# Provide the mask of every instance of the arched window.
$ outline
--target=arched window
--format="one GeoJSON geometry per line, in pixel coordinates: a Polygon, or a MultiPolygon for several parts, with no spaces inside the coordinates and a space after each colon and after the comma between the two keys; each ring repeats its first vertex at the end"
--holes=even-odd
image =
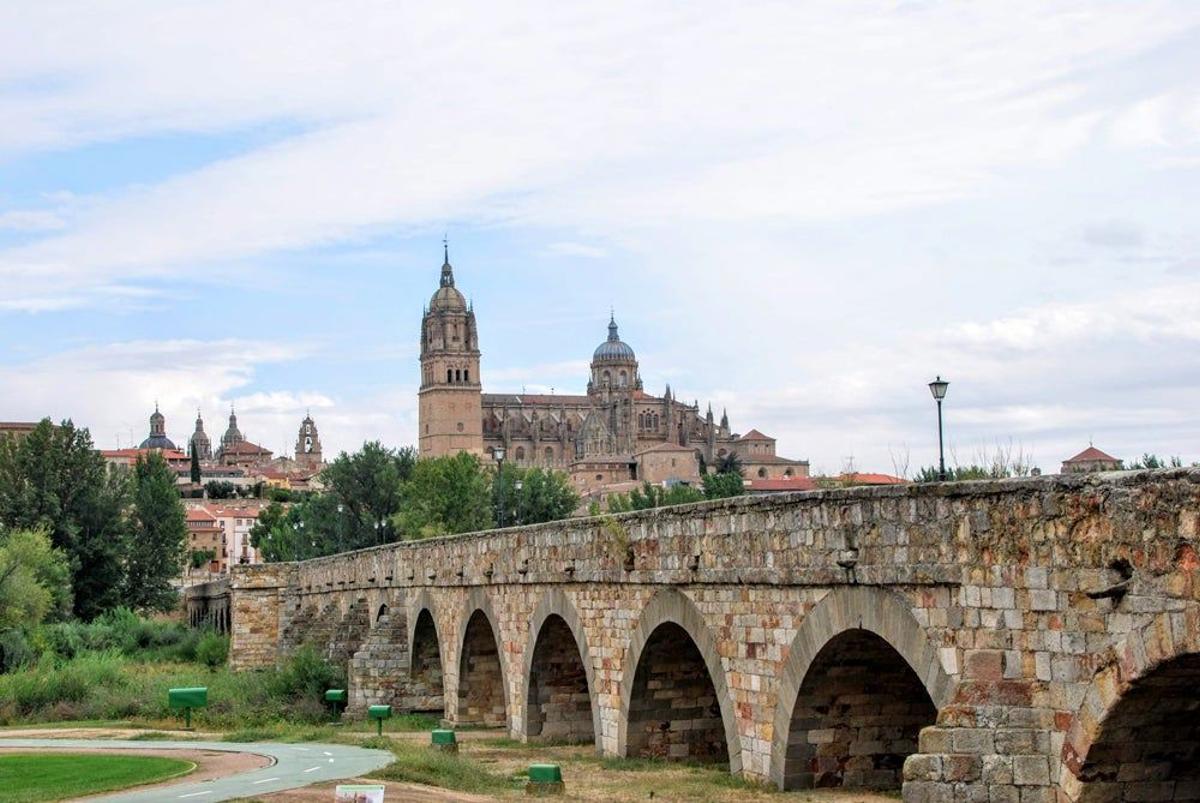
{"type": "Polygon", "coordinates": [[[518,446],[515,451],[515,459],[518,461],[525,461],[525,450],[523,446],[518,446]]]}
{"type": "Polygon", "coordinates": [[[653,429],[657,430],[659,427],[659,416],[656,412],[653,417],[653,429]]]}
{"type": "Polygon", "coordinates": [[[785,477],[790,478],[793,476],[793,470],[790,468],[786,469],[785,468],[784,475],[785,477]]]}
{"type": "Polygon", "coordinates": [[[638,425],[640,429],[646,429],[646,421],[644,413],[638,413],[638,425]]]}
{"type": "Polygon", "coordinates": [[[468,383],[470,382],[469,375],[469,369],[464,369],[463,374],[463,378],[464,382],[468,383]]]}
{"type": "Polygon", "coordinates": [[[621,370],[619,374],[619,387],[623,388],[627,386],[628,379],[626,370],[621,370]]]}
{"type": "Polygon", "coordinates": [[[602,386],[609,386],[611,383],[611,375],[609,371],[605,370],[602,375],[602,386]]]}
{"type": "Polygon", "coordinates": [[[446,378],[447,383],[453,383],[453,369],[447,369],[447,380],[446,378]]]}
{"type": "Polygon", "coordinates": [[[759,478],[767,478],[767,470],[764,468],[759,468],[757,474],[759,478]]]}
{"type": "Polygon", "coordinates": [[[552,447],[546,447],[544,451],[545,460],[548,464],[553,462],[554,458],[554,452],[552,447]]]}

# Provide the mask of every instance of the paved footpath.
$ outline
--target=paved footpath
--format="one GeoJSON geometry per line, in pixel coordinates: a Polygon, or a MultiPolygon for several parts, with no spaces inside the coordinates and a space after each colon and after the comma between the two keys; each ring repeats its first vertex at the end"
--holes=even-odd
{"type": "Polygon", "coordinates": [[[141,803],[168,801],[194,801],[202,803],[254,796],[306,786],[317,783],[358,777],[391,763],[395,759],[391,752],[344,745],[308,743],[301,744],[180,741],[140,741],[93,739],[0,739],[0,747],[42,749],[61,751],[75,749],[201,750],[251,753],[273,758],[273,764],[263,768],[217,779],[190,783],[183,779],[177,784],[140,790],[131,790],[91,799],[108,803],[141,803]]]}

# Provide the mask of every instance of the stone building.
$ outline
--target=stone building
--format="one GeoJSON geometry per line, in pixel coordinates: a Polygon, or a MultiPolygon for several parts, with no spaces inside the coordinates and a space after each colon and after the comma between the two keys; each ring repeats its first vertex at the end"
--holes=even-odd
{"type": "Polygon", "coordinates": [[[176,446],[165,434],[165,418],[160,412],[156,403],[154,412],[150,418],[150,429],[148,437],[140,444],[140,449],[151,449],[176,451],[176,446]]]}
{"type": "Polygon", "coordinates": [[[268,463],[272,458],[273,452],[267,448],[254,443],[246,439],[238,427],[236,412],[231,408],[227,430],[222,436],[216,459],[219,464],[229,466],[252,467],[268,463]]]}
{"type": "Polygon", "coordinates": [[[295,462],[300,465],[312,468],[319,466],[323,463],[321,446],[318,432],[315,424],[310,414],[306,413],[299,430],[295,450],[295,462]]]}
{"type": "Polygon", "coordinates": [[[1107,454],[1093,446],[1089,445],[1087,449],[1074,456],[1063,461],[1061,469],[1062,474],[1122,470],[1122,461],[1107,454]]]}
{"type": "Polygon", "coordinates": [[[474,310],[457,288],[446,252],[439,285],[423,314],[421,327],[419,413],[419,453],[426,457],[466,452],[490,458],[501,448],[510,464],[553,468],[569,472],[578,488],[588,493],[628,482],[695,483],[707,467],[734,453],[740,457],[747,476],[786,478],[808,475],[808,462],[777,456],[774,440],[753,429],[744,436],[731,431],[727,414],[715,421],[711,405],[702,414],[698,403],[680,402],[668,384],[662,396],[646,393],[634,349],[621,339],[615,317],[610,316],[606,338],[594,350],[584,395],[484,393],[481,382],[479,338],[474,310]]]}
{"type": "Polygon", "coordinates": [[[197,409],[197,417],[195,423],[195,430],[189,441],[188,455],[196,454],[201,461],[212,460],[212,455],[211,442],[203,427],[203,421],[201,413],[197,409]]]}

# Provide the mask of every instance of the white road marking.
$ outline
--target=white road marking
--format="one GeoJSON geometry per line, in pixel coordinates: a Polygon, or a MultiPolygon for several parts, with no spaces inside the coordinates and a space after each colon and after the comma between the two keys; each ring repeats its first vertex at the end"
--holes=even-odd
{"type": "Polygon", "coordinates": [[[307,752],[309,751],[309,748],[301,747],[296,747],[292,748],[298,751],[302,751],[307,752]]]}
{"type": "Polygon", "coordinates": [[[335,759],[333,758],[329,758],[328,761],[330,763],[334,763],[335,759]]]}
{"type": "Polygon", "coordinates": [[[317,770],[321,768],[318,766],[314,767],[304,770],[305,773],[309,773],[317,770]]]}
{"type": "Polygon", "coordinates": [[[322,751],[325,756],[333,756],[331,755],[333,754],[328,751],[322,751]]]}
{"type": "Polygon", "coordinates": [[[179,798],[189,798],[211,794],[213,792],[210,790],[203,791],[185,794],[179,796],[179,798]]]}
{"type": "Polygon", "coordinates": [[[272,778],[264,779],[252,782],[254,785],[261,784],[274,781],[278,781],[280,779],[277,777],[272,778]]]}

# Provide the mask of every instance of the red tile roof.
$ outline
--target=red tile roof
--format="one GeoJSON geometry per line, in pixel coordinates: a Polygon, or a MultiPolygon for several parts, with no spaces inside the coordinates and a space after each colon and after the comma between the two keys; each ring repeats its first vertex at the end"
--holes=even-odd
{"type": "Polygon", "coordinates": [[[271,450],[248,441],[241,441],[226,447],[222,447],[221,452],[223,454],[274,454],[271,450]]]}
{"type": "Polygon", "coordinates": [[[858,485],[889,485],[906,484],[907,480],[895,476],[879,473],[843,473],[838,479],[858,485]]]}
{"type": "Polygon", "coordinates": [[[774,441],[775,439],[765,435],[756,429],[753,429],[740,437],[739,440],[757,440],[774,441]]]}
{"type": "Polygon", "coordinates": [[[147,455],[151,453],[160,453],[167,461],[182,460],[187,460],[189,456],[185,453],[177,450],[164,450],[149,448],[145,449],[137,448],[124,448],[126,449],[104,450],[100,450],[100,454],[106,458],[134,458],[147,455]]]}
{"type": "Polygon", "coordinates": [[[186,512],[186,519],[189,521],[215,521],[215,517],[207,509],[201,508],[188,508],[186,512]]]}
{"type": "Polygon", "coordinates": [[[1098,449],[1093,446],[1089,446],[1088,448],[1071,458],[1064,461],[1064,463],[1087,462],[1098,461],[1119,462],[1118,459],[1111,456],[1098,449]]]}
{"type": "Polygon", "coordinates": [[[749,481],[748,488],[752,491],[800,491],[813,490],[818,487],[811,477],[793,477],[780,479],[753,479],[749,481]]]}
{"type": "Polygon", "coordinates": [[[640,450],[634,453],[635,457],[639,455],[654,452],[685,452],[692,453],[695,451],[694,447],[687,447],[669,442],[664,442],[640,450]]]}

